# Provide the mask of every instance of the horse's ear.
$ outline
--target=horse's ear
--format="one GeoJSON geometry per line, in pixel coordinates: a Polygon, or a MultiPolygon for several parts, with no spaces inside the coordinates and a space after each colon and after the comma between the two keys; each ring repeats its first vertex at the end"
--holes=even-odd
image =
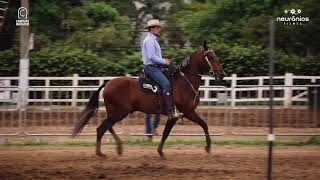
{"type": "Polygon", "coordinates": [[[204,40],[203,44],[203,48],[205,49],[206,52],[208,49],[207,42],[208,41],[204,40]]]}

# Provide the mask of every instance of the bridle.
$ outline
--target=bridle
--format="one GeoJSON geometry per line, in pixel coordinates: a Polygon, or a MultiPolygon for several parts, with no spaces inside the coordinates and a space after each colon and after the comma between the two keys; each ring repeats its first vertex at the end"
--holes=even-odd
{"type": "MultiPolygon", "coordinates": [[[[178,67],[179,72],[182,77],[186,80],[192,89],[195,95],[194,97],[193,104],[194,105],[198,96],[199,96],[199,90],[196,90],[193,85],[181,70],[185,67],[190,63],[191,57],[189,56],[183,61],[182,62],[178,67]]],[[[204,57],[210,68],[209,72],[209,76],[214,77],[215,73],[213,67],[208,58],[208,53],[210,52],[214,54],[215,53],[211,50],[206,50],[204,53],[204,57]]],[[[194,75],[196,75],[201,77],[204,75],[198,73],[188,72],[194,75]]],[[[215,77],[216,79],[218,78],[216,77],[215,77]]]]}
{"type": "Polygon", "coordinates": [[[210,52],[214,54],[215,53],[211,50],[208,50],[204,52],[204,56],[206,60],[206,61],[208,64],[210,68],[209,72],[209,76],[214,77],[215,73],[213,67],[210,62],[208,58],[207,52],[208,54],[210,52]]]}
{"type": "MultiPolygon", "coordinates": [[[[210,52],[214,54],[215,56],[215,53],[211,50],[206,50],[204,53],[204,57],[206,61],[210,68],[208,73],[210,77],[214,77],[217,78],[213,75],[215,75],[214,69],[208,58],[208,53],[210,52]]],[[[180,71],[185,67],[190,64],[191,56],[189,56],[184,60],[183,60],[181,64],[176,68],[180,71]]],[[[206,74],[204,74],[191,72],[189,71],[190,74],[196,75],[201,77],[202,76],[206,74]]]]}

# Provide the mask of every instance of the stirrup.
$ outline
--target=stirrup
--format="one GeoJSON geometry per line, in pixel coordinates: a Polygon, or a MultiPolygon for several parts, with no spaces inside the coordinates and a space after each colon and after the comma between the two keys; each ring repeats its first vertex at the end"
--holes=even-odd
{"type": "Polygon", "coordinates": [[[183,117],[183,113],[177,112],[179,111],[175,108],[173,108],[173,111],[175,111],[170,114],[169,115],[169,119],[178,119],[182,117],[183,117]]]}
{"type": "Polygon", "coordinates": [[[174,111],[174,117],[178,117],[179,118],[183,117],[183,113],[180,113],[175,106],[174,111]]]}

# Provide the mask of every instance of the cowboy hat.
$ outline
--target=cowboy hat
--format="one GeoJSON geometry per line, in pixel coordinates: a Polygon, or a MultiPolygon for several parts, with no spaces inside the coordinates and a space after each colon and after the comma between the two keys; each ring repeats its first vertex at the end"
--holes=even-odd
{"type": "Polygon", "coordinates": [[[161,27],[160,23],[158,19],[152,19],[147,22],[147,26],[144,28],[152,27],[153,26],[157,26],[161,27]]]}

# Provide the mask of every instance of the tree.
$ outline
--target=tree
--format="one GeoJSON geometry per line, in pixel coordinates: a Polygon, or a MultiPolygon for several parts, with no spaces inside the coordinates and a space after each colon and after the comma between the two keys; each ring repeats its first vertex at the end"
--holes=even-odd
{"type": "Polygon", "coordinates": [[[73,74],[78,74],[81,76],[108,76],[125,75],[125,70],[121,66],[113,62],[113,60],[111,59],[100,57],[94,53],[89,50],[85,50],[77,48],[64,46],[65,47],[58,47],[49,49],[45,48],[37,52],[31,53],[31,58],[30,65],[31,63],[30,72],[30,76],[70,76],[73,74]]]}

